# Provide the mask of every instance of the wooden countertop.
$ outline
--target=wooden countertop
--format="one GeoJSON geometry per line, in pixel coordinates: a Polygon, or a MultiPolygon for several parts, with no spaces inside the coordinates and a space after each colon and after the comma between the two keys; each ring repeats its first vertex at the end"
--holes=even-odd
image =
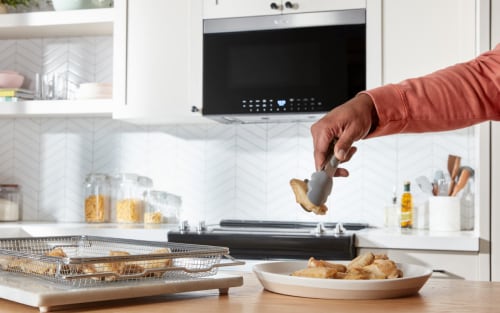
{"type": "MultiPolygon", "coordinates": [[[[244,286],[231,288],[228,295],[219,295],[218,290],[211,290],[115,301],[92,303],[62,308],[58,308],[57,312],[81,312],[160,313],[231,312],[281,313],[300,312],[341,312],[345,313],[356,312],[384,313],[391,312],[473,312],[477,313],[488,312],[498,312],[498,305],[500,297],[500,283],[442,279],[434,278],[429,280],[420,291],[419,295],[403,298],[379,300],[328,300],[293,297],[276,294],[264,290],[253,273],[244,273],[244,286]]],[[[31,307],[0,299],[0,312],[32,313],[39,312],[37,308],[31,307]]]]}

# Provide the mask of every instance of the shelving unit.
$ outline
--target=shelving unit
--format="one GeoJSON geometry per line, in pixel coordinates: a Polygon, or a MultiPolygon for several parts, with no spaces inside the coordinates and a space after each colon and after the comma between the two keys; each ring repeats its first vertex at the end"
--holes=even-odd
{"type": "Polygon", "coordinates": [[[53,117],[58,116],[96,116],[111,117],[113,99],[92,99],[90,100],[40,100],[16,102],[0,102],[0,117],[20,117],[43,116],[49,116],[53,117]]]}
{"type": "Polygon", "coordinates": [[[64,11],[53,11],[35,12],[6,14],[0,15],[0,40],[7,39],[15,39],[45,37],[78,36],[111,35],[113,32],[114,8],[107,9],[95,9],[64,11]]]}
{"type": "MultiPolygon", "coordinates": [[[[32,38],[72,37],[113,35],[114,16],[115,12],[113,8],[93,9],[66,11],[51,11],[20,13],[13,13],[0,15],[0,40],[12,40],[32,38]]],[[[92,100],[68,100],[8,102],[0,102],[0,117],[60,116],[112,116],[113,99],[94,99],[92,100]]]]}

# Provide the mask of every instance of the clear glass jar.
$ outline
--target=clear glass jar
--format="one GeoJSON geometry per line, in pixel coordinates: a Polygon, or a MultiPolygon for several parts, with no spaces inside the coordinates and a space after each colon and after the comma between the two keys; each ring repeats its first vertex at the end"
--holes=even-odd
{"type": "Polygon", "coordinates": [[[15,184],[0,184],[0,221],[18,221],[20,217],[20,206],[21,196],[20,187],[15,184]]]}
{"type": "Polygon", "coordinates": [[[145,202],[144,223],[149,224],[159,224],[164,222],[164,215],[167,210],[167,199],[168,193],[164,191],[154,190],[149,190],[146,194],[145,198],[145,202]]]}
{"type": "Polygon", "coordinates": [[[84,203],[84,207],[85,221],[91,223],[100,223],[109,222],[110,218],[110,181],[108,175],[100,173],[91,173],[86,176],[84,184],[84,194],[85,198],[84,203]]]}
{"type": "Polygon", "coordinates": [[[140,192],[138,181],[138,175],[134,174],[125,173],[123,174],[118,174],[115,178],[115,196],[114,215],[117,223],[139,223],[143,221],[143,196],[140,192]]]}
{"type": "Polygon", "coordinates": [[[169,193],[165,191],[155,190],[151,190],[146,193],[145,202],[145,206],[144,223],[149,224],[168,223],[177,224],[179,221],[179,212],[181,204],[181,199],[179,196],[169,193]]]}

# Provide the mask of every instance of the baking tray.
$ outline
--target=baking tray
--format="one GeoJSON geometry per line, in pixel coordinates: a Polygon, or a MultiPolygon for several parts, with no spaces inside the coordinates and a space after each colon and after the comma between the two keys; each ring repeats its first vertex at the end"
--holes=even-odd
{"type": "Polygon", "coordinates": [[[83,287],[101,285],[132,280],[183,280],[208,276],[216,274],[219,267],[225,266],[240,265],[245,263],[236,260],[229,255],[229,249],[224,247],[167,242],[160,242],[82,235],[84,236],[67,236],[12,238],[0,239],[0,268],[5,271],[21,274],[30,277],[38,277],[58,283],[69,284],[75,287],[83,287]],[[226,258],[231,262],[220,262],[226,258]]]}

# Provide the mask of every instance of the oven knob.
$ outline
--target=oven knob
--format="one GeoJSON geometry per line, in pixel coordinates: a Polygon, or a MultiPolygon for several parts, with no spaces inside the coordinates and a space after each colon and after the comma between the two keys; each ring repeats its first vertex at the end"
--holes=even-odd
{"type": "Polygon", "coordinates": [[[294,7],[294,3],[293,5],[290,1],[286,1],[288,2],[285,2],[285,7],[289,9],[295,8],[294,7]]]}
{"type": "Polygon", "coordinates": [[[338,235],[338,234],[342,234],[345,233],[346,230],[343,225],[339,222],[340,223],[337,223],[333,232],[338,235]]]}
{"type": "Polygon", "coordinates": [[[197,232],[200,233],[207,231],[207,227],[205,221],[200,221],[198,224],[197,228],[197,232]]]}
{"type": "Polygon", "coordinates": [[[316,227],[313,232],[317,236],[319,236],[325,233],[326,231],[324,225],[322,223],[318,223],[316,226],[316,227]]]}
{"type": "Polygon", "coordinates": [[[271,9],[276,10],[280,9],[279,8],[279,6],[274,2],[273,1],[270,5],[271,9]]]}
{"type": "Polygon", "coordinates": [[[182,221],[179,225],[179,231],[184,232],[189,232],[190,228],[189,224],[187,220],[182,221]]]}

